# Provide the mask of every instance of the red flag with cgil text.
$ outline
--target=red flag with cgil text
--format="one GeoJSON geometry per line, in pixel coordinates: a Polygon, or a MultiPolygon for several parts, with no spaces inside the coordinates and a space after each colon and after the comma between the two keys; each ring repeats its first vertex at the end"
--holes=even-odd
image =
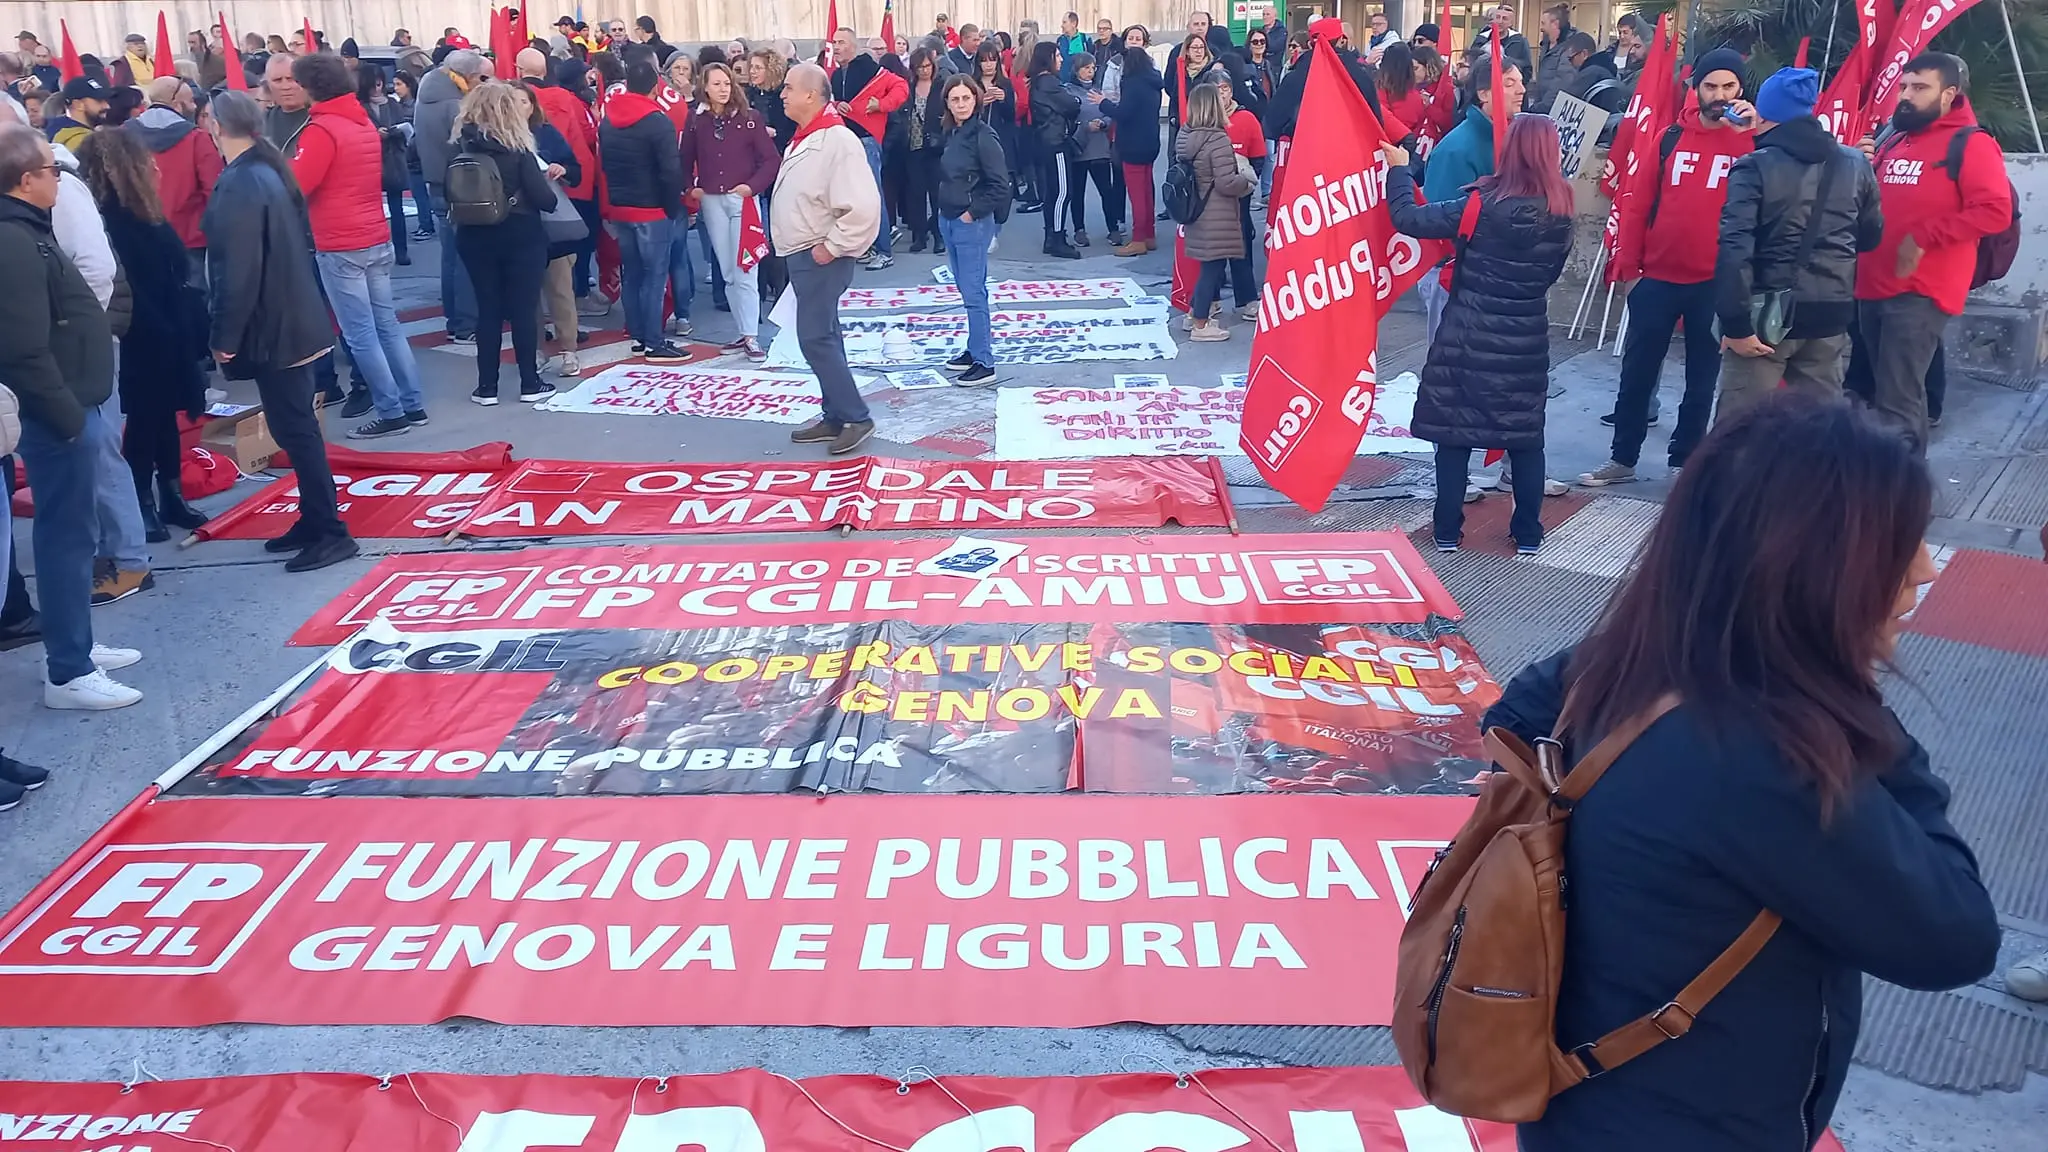
{"type": "Polygon", "coordinates": [[[1448,253],[1449,244],[1418,241],[1397,233],[1385,201],[1387,165],[1380,151],[1385,134],[1328,41],[1318,40],[1289,157],[1286,185],[1266,240],[1268,260],[1242,413],[1240,443],[1268,484],[1308,511],[1320,510],[1357,452],[1375,398],[1377,323],[1393,302],[1448,253]]]}
{"type": "Polygon", "coordinates": [[[1677,108],[1668,85],[1657,81],[1673,74],[1675,48],[1669,33],[1669,14],[1661,17],[1637,87],[1625,114],[1626,118],[1609,153],[1623,159],[1611,162],[1609,188],[1613,201],[1602,239],[1608,254],[1605,278],[1609,284],[1637,280],[1642,274],[1643,249],[1650,207],[1655,201],[1662,167],[1660,143],[1666,128],[1676,120],[1677,108]]]}
{"type": "MultiPolygon", "coordinates": [[[[1881,54],[1872,58],[1873,75],[1855,140],[1870,135],[1891,113],[1897,103],[1898,89],[1906,63],[1926,49],[1931,40],[1963,12],[1974,6],[1977,0],[1905,0],[1890,23],[1887,46],[1881,54]]],[[[1883,9],[1890,0],[1873,0],[1878,6],[1881,33],[1883,9]]]]}

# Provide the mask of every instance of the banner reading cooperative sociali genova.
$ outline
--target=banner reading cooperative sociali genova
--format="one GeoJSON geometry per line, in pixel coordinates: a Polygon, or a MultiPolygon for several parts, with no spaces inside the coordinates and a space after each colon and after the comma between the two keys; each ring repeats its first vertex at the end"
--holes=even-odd
{"type": "Polygon", "coordinates": [[[1268,258],[1242,416],[1240,442],[1264,479],[1308,511],[1320,510],[1355,454],[1366,427],[1376,385],[1377,321],[1399,296],[1449,251],[1441,241],[1420,242],[1397,233],[1385,202],[1386,165],[1382,155],[1383,131],[1327,40],[1318,40],[1302,103],[1301,125],[1287,155],[1285,191],[1277,194],[1266,241],[1268,258]]]}
{"type": "Polygon", "coordinates": [[[1091,1152],[1242,1148],[1278,1137],[1291,1152],[1514,1152],[1510,1126],[1455,1118],[1424,1105],[1398,1068],[1211,1069],[1182,1080],[1162,1073],[1040,1078],[956,1077],[903,1083],[883,1076],[829,1075],[796,1083],[754,1068],[712,1075],[648,1077],[476,1076],[415,1072],[394,1077],[386,1090],[376,1076],[316,1073],[119,1084],[0,1082],[0,1145],[46,1148],[48,1141],[93,1141],[90,1147],[215,1147],[251,1152],[668,1152],[690,1147],[709,1152],[841,1152],[854,1145],[848,1127],[888,1147],[927,1152],[1063,1149],[1091,1152]]]}
{"type": "Polygon", "coordinates": [[[703,796],[672,799],[166,799],[136,809],[0,938],[0,1026],[186,1026],[226,1023],[419,1024],[465,1015],[507,1023],[598,1025],[1084,1026],[1115,1022],[1366,1025],[1388,1022],[1394,949],[1415,884],[1470,810],[1462,797],[1243,797],[703,796]]]}

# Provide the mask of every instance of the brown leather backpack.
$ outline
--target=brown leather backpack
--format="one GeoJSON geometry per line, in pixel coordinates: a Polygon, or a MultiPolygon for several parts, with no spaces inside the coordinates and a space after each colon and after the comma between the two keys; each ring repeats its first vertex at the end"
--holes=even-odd
{"type": "Polygon", "coordinates": [[[1485,745],[1499,770],[1485,776],[1475,811],[1450,845],[1441,851],[1416,893],[1399,948],[1392,1033],[1410,1080],[1431,1105],[1455,1115],[1511,1123],[1538,1120],[1553,1095],[1687,1033],[1699,1011],[1752,960],[1778,928],[1780,917],[1766,909],[1707,969],[1660,1009],[1566,1053],[1556,1044],[1555,1019],[1565,940],[1564,839],[1572,809],[1620,754],[1679,701],[1669,696],[1606,737],[1565,775],[1562,745],[1554,738],[1541,739],[1534,750],[1505,728],[1488,731],[1485,745]]]}

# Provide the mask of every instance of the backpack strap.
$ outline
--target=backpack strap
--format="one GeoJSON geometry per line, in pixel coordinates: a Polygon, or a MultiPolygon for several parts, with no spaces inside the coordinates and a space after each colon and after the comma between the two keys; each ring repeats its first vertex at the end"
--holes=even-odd
{"type": "Polygon", "coordinates": [[[1642,712],[1619,725],[1574,765],[1552,795],[1552,800],[1569,810],[1586,794],[1618,757],[1655,723],[1679,704],[1679,698],[1674,694],[1666,694],[1642,712]]]}
{"type": "Polygon", "coordinates": [[[1700,1012],[1755,958],[1781,925],[1781,917],[1767,909],[1760,912],[1743,933],[1674,998],[1656,1011],[1616,1028],[1598,1040],[1571,1050],[1565,1057],[1589,1078],[1596,1077],[1666,1042],[1686,1035],[1700,1012]]]}
{"type": "Polygon", "coordinates": [[[1969,138],[1983,129],[1973,125],[1965,125],[1958,128],[1951,136],[1946,152],[1944,163],[1952,182],[1959,186],[1969,138]]]}

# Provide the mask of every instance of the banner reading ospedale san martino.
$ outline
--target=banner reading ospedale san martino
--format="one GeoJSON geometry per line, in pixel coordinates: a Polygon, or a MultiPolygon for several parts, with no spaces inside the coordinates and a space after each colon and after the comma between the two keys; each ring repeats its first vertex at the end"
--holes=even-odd
{"type": "Polygon", "coordinates": [[[415,1025],[463,1016],[520,1024],[608,1025],[1081,1026],[1118,1022],[1371,1025],[1388,1022],[1394,947],[1415,885],[1470,809],[1462,797],[705,796],[544,801],[510,798],[162,799],[136,810],[0,938],[0,1026],[198,1026],[225,1022],[415,1025]]]}
{"type": "Polygon", "coordinates": [[[812,1077],[798,1083],[755,1069],[696,1076],[597,1077],[404,1074],[389,1079],[340,1073],[310,1073],[137,1083],[0,1083],[0,1144],[121,1149],[211,1147],[246,1152],[670,1152],[683,1147],[712,1152],[840,1152],[857,1145],[847,1127],[885,1147],[928,1152],[983,1152],[994,1149],[1142,1152],[1157,1148],[1208,1150],[1257,1147],[1276,1137],[1290,1152],[1514,1152],[1512,1127],[1451,1117],[1424,1104],[1398,1068],[1209,1069],[1181,1079],[1161,1072],[1081,1077],[954,1077],[911,1080],[855,1075],[812,1077]]]}

